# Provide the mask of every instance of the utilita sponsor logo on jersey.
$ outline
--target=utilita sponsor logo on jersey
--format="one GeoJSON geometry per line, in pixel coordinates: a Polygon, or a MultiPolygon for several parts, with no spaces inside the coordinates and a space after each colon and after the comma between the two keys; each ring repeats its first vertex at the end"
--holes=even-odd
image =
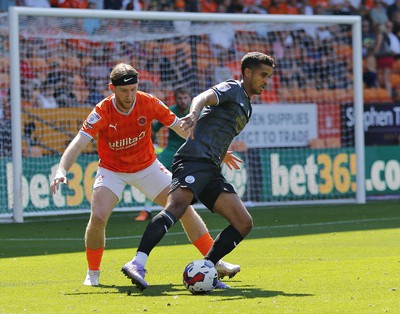
{"type": "Polygon", "coordinates": [[[115,150],[120,150],[129,148],[136,145],[139,141],[145,137],[146,133],[147,132],[143,131],[138,136],[133,138],[129,137],[123,139],[108,143],[110,149],[115,150]]]}

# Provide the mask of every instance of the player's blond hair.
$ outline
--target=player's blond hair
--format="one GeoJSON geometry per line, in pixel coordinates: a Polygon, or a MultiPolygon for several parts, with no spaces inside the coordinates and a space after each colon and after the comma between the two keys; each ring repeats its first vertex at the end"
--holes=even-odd
{"type": "Polygon", "coordinates": [[[117,80],[125,76],[135,76],[139,77],[139,74],[137,70],[130,65],[128,64],[123,63],[119,63],[113,68],[110,74],[110,81],[112,82],[117,80]]]}

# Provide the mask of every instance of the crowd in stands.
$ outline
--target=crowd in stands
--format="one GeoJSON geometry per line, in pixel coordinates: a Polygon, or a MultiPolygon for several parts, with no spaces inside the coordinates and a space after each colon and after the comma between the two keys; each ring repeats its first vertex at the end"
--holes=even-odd
{"type": "MultiPolygon", "coordinates": [[[[330,101],[334,99],[344,103],[352,99],[351,33],[348,27],[335,25],[317,28],[314,38],[303,29],[288,31],[227,31],[207,37],[203,36],[189,37],[185,39],[165,39],[155,42],[105,42],[93,44],[84,40],[65,39],[52,43],[43,39],[22,39],[21,52],[21,99],[23,107],[49,108],[86,106],[91,107],[109,93],[107,89],[107,76],[111,67],[118,61],[128,61],[140,71],[141,89],[152,93],[164,100],[168,105],[172,105],[172,90],[182,84],[196,93],[224,79],[240,77],[240,57],[249,50],[262,50],[276,57],[277,65],[274,81],[268,92],[255,101],[264,103],[285,102],[306,102],[326,99],[330,101]],[[49,48],[53,48],[57,44],[57,55],[52,55],[49,48]]],[[[400,0],[180,0],[19,0],[14,3],[19,6],[89,9],[221,13],[336,15],[360,15],[362,19],[364,102],[391,102],[400,100],[400,0]]],[[[0,50],[0,119],[9,120],[9,62],[6,48],[0,50]]],[[[82,20],[74,31],[79,35],[101,35],[103,31],[112,32],[109,25],[96,19],[82,20]]],[[[141,27],[154,32],[183,31],[182,38],[186,27],[179,22],[167,22],[160,24],[142,22],[141,27]]],[[[47,31],[56,26],[44,25],[47,31]]]]}

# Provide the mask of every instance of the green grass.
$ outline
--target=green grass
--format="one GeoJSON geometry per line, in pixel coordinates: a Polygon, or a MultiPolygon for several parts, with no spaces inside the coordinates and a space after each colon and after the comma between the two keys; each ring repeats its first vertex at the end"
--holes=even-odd
{"type": "MultiPolygon", "coordinates": [[[[88,215],[43,219],[31,218],[24,224],[0,224],[0,313],[230,313],[400,313],[400,251],[399,238],[400,209],[397,202],[381,202],[361,205],[276,207],[250,209],[255,226],[251,233],[225,260],[242,265],[242,271],[235,277],[226,281],[233,287],[229,290],[214,290],[211,294],[203,296],[192,296],[182,285],[182,271],[188,262],[201,257],[195,248],[188,243],[180,225],[175,226],[152,253],[147,265],[149,288],[140,293],[120,272],[121,265],[132,258],[146,224],[133,221],[133,214],[114,212],[107,229],[108,242],[102,265],[101,287],[86,287],[82,285],[86,270],[83,237],[88,215]]],[[[223,219],[206,211],[200,211],[214,237],[227,224],[223,219]]]]}

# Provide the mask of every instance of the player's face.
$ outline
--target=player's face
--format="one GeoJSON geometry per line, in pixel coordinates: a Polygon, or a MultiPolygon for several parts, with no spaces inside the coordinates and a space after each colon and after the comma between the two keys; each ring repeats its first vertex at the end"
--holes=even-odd
{"type": "Polygon", "coordinates": [[[181,93],[183,94],[177,94],[177,95],[175,99],[176,105],[178,106],[179,110],[183,112],[187,110],[188,107],[191,102],[191,98],[189,94],[181,93]]]}
{"type": "Polygon", "coordinates": [[[138,84],[133,84],[129,85],[119,86],[114,86],[112,90],[114,92],[117,106],[121,111],[128,112],[131,108],[135,100],[138,87],[138,84]]]}
{"type": "Polygon", "coordinates": [[[244,80],[246,92],[248,93],[249,97],[261,94],[264,89],[266,89],[270,82],[271,77],[273,72],[273,68],[267,65],[261,64],[261,66],[257,68],[253,69],[245,69],[245,76],[244,80]]]}

